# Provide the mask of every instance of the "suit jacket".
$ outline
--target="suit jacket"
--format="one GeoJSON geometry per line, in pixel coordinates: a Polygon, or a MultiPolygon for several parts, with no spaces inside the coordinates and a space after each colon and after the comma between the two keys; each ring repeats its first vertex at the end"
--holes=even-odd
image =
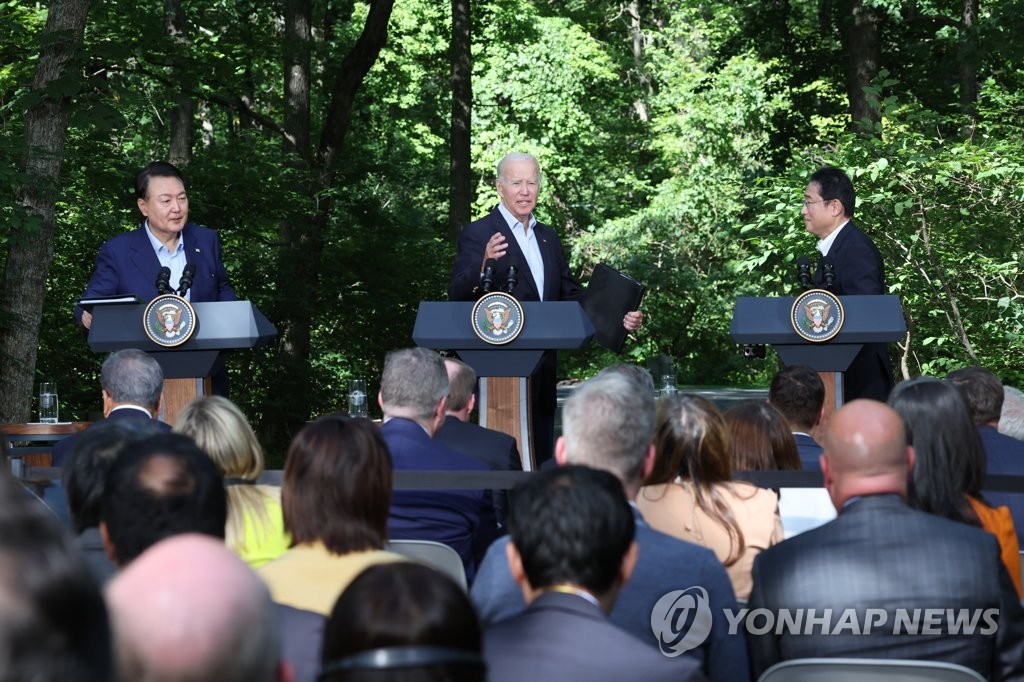
{"type": "Polygon", "coordinates": [[[647,682],[678,682],[682,680],[701,679],[699,663],[688,657],[668,658],[611,623],[599,607],[574,594],[547,592],[540,594],[521,614],[486,629],[484,636],[484,653],[490,682],[520,682],[524,680],[578,682],[590,682],[594,680],[643,680],[647,682]]]}
{"type": "Polygon", "coordinates": [[[831,620],[824,625],[807,623],[794,635],[791,627],[776,627],[758,635],[749,633],[755,678],[776,662],[806,657],[854,657],[941,660],[971,667],[987,679],[1018,679],[1024,671],[1024,613],[1000,559],[996,538],[979,529],[911,509],[897,495],[872,495],[849,503],[836,520],[787,540],[761,553],[754,563],[754,585],[749,604],[750,610],[764,608],[777,615],[781,609],[816,609],[816,619],[831,609],[831,620]],[[995,632],[986,631],[986,620],[979,616],[973,629],[964,628],[954,635],[945,610],[965,611],[969,619],[988,609],[997,610],[995,632]],[[839,635],[833,633],[849,608],[862,628],[869,622],[867,609],[877,609],[869,634],[853,634],[849,622],[839,635]],[[936,609],[938,626],[929,628],[922,614],[916,634],[907,634],[906,620],[913,617],[914,610],[936,609]],[[894,632],[902,608],[904,625],[899,635],[894,632]]]}
{"type": "MultiPolygon", "coordinates": [[[[1024,441],[1020,441],[1001,433],[995,428],[988,425],[981,425],[978,429],[986,454],[986,472],[991,474],[1024,475],[1024,441]]],[[[1012,515],[1015,528],[1019,534],[1024,533],[1024,493],[984,492],[984,498],[993,506],[1008,506],[1012,515]]]]}
{"type": "MultiPolygon", "coordinates": [[[[416,539],[437,541],[446,544],[458,552],[466,569],[467,580],[472,581],[478,563],[487,547],[499,535],[490,492],[477,490],[397,490],[393,493],[388,525],[388,537],[392,539],[416,539]]],[[[381,433],[389,449],[395,470],[468,471],[486,471],[489,467],[473,458],[452,450],[429,436],[418,423],[404,418],[393,418],[382,424],[381,433]]]]}
{"type": "MultiPolygon", "coordinates": [[[[105,419],[98,420],[87,428],[90,428],[107,420],[151,420],[156,427],[164,431],[171,431],[171,426],[157,419],[151,417],[141,409],[122,408],[113,410],[105,419]]],[[[51,451],[52,457],[52,466],[57,467],[63,466],[78,440],[82,432],[78,432],[55,443],[51,451]]]]}
{"type": "MultiPolygon", "coordinates": [[[[831,291],[838,296],[861,295],[880,295],[885,293],[883,262],[880,253],[872,240],[851,221],[842,228],[831,246],[827,257],[834,263],[835,280],[831,291]]],[[[886,343],[865,344],[844,374],[844,398],[846,402],[858,398],[870,398],[885,402],[893,385],[892,370],[886,343]]],[[[815,287],[824,287],[823,257],[819,261],[813,280],[815,287]]]]}
{"type": "MultiPolygon", "coordinates": [[[[473,457],[487,464],[492,470],[505,471],[519,471],[523,468],[515,439],[510,435],[474,424],[465,422],[451,415],[447,415],[441,427],[434,435],[434,439],[454,450],[473,457]]],[[[507,490],[491,491],[498,522],[504,526],[508,495],[507,490]]]]}
{"type": "MultiPolygon", "coordinates": [[[[695,659],[708,679],[725,682],[749,679],[749,670],[745,639],[741,630],[730,636],[725,611],[737,609],[734,592],[725,569],[710,550],[663,534],[648,527],[638,512],[633,509],[637,520],[636,533],[639,555],[632,577],[621,590],[609,617],[612,623],[658,651],[659,643],[652,630],[651,617],[653,608],[665,593],[700,586],[706,590],[713,621],[710,634],[700,645],[682,656],[695,659]]],[[[505,547],[509,540],[505,537],[498,540],[490,547],[471,588],[470,596],[485,627],[520,613],[526,608],[521,591],[511,576],[505,554],[505,547]]],[[[606,677],[605,679],[644,679],[640,677],[627,676],[623,678],[606,677]]]]}
{"type": "MultiPolygon", "coordinates": [[[[120,295],[136,295],[145,302],[157,297],[156,280],[161,266],[143,225],[141,225],[133,231],[117,235],[103,244],[97,256],[95,269],[86,288],[83,298],[120,295]]],[[[237,300],[222,261],[220,242],[215,231],[189,222],[182,231],[186,261],[196,268],[190,295],[191,302],[204,302],[237,300]]],[[[81,324],[82,308],[77,305],[75,311],[76,320],[81,324]]]]}
{"type": "Polygon", "coordinates": [[[799,457],[801,461],[803,470],[808,471],[821,471],[819,457],[823,453],[823,449],[821,445],[817,443],[813,437],[804,433],[793,432],[793,434],[799,457]]]}

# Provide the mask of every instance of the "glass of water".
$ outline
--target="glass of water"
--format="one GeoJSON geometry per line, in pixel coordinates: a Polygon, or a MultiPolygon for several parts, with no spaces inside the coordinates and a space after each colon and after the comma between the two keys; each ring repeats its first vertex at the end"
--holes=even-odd
{"type": "Polygon", "coordinates": [[[42,423],[57,423],[59,419],[58,400],[57,386],[55,382],[41,382],[39,394],[39,421],[42,423]]]}
{"type": "Polygon", "coordinates": [[[349,386],[348,405],[348,412],[351,417],[359,417],[366,418],[368,415],[368,410],[365,380],[359,379],[352,379],[349,386]]]}

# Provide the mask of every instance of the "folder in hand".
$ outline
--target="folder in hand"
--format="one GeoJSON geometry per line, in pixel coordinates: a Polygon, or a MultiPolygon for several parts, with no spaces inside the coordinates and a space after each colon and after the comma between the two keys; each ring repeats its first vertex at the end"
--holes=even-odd
{"type": "Polygon", "coordinates": [[[621,352],[629,332],[623,327],[623,318],[627,312],[638,310],[646,290],[644,285],[603,263],[599,263],[595,267],[590,280],[581,300],[581,305],[595,328],[594,341],[614,352],[621,352]]]}

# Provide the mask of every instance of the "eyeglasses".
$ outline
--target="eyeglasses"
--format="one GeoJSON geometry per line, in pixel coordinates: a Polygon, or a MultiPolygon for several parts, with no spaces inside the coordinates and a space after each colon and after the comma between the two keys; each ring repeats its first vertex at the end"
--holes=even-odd
{"type": "Polygon", "coordinates": [[[809,208],[813,205],[819,203],[826,203],[837,200],[835,199],[823,199],[811,201],[804,199],[803,204],[804,208],[809,208]]]}

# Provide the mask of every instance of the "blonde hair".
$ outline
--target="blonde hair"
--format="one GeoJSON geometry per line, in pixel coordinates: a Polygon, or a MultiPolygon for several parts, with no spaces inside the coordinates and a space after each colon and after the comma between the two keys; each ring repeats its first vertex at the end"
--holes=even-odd
{"type": "MultiPolygon", "coordinates": [[[[210,458],[226,479],[232,478],[255,482],[264,471],[263,450],[246,417],[234,403],[220,396],[206,396],[192,401],[179,413],[174,430],[191,437],[210,458]]],[[[267,510],[267,500],[280,504],[280,488],[275,486],[242,484],[226,486],[228,509],[225,538],[227,546],[241,554],[245,549],[245,527],[247,518],[251,520],[257,539],[261,539],[272,531],[271,520],[267,510]]]]}

